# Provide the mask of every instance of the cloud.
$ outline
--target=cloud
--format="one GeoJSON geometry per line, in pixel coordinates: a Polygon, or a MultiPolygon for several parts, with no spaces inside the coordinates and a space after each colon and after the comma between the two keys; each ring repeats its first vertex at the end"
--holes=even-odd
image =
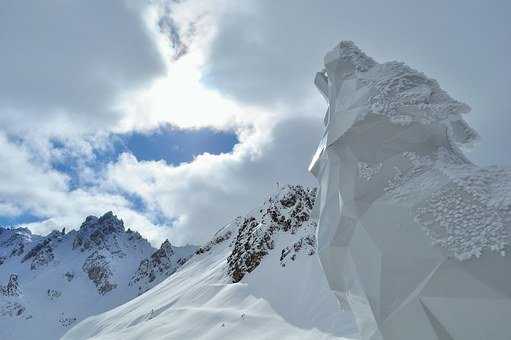
{"type": "Polygon", "coordinates": [[[140,196],[151,211],[155,211],[175,220],[171,230],[172,239],[179,243],[205,241],[217,230],[236,216],[247,213],[265,199],[270,192],[276,190],[276,184],[297,183],[314,184],[313,178],[307,171],[307,167],[321,133],[320,123],[314,119],[300,117],[281,121],[271,128],[266,134],[253,135],[237,146],[233,153],[217,155],[205,154],[197,157],[193,162],[176,166],[169,165],[164,162],[146,161],[139,161],[129,154],[124,154],[117,163],[111,165],[107,171],[106,182],[113,189],[140,196]]]}
{"type": "Polygon", "coordinates": [[[39,222],[30,223],[26,225],[35,233],[46,234],[55,229],[66,227],[70,229],[78,227],[87,215],[99,215],[111,209],[126,221],[127,226],[142,233],[146,237],[156,246],[164,240],[169,234],[168,225],[158,225],[135,209],[131,201],[120,193],[105,190],[98,186],[83,188],[70,189],[68,176],[50,167],[44,161],[33,157],[31,151],[22,144],[13,143],[0,133],[0,178],[0,214],[4,216],[12,216],[27,213],[40,218],[39,222]]]}
{"type": "Polygon", "coordinates": [[[43,2],[35,1],[3,1],[0,5],[0,45],[2,52],[0,67],[0,125],[11,131],[30,131],[35,127],[53,134],[68,134],[104,128],[114,124],[121,118],[122,114],[115,106],[120,95],[144,86],[165,73],[165,63],[144,16],[149,6],[143,1],[60,1],[52,0],[43,2]]]}

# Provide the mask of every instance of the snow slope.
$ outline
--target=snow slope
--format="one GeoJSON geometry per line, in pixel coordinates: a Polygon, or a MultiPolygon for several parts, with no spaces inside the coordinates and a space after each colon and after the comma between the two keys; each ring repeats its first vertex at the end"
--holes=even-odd
{"type": "MultiPolygon", "coordinates": [[[[110,212],[101,217],[89,216],[78,230],[74,230],[68,233],[64,231],[55,231],[44,237],[32,234],[25,228],[9,229],[0,228],[0,340],[44,339],[57,339],[70,327],[80,320],[88,316],[106,311],[127,301],[138,295],[141,285],[148,289],[175,271],[176,267],[160,272],[156,270],[155,282],[148,282],[138,269],[151,256],[158,252],[149,243],[136,232],[124,229],[123,222],[110,212]],[[138,282],[132,282],[137,272],[142,279],[138,282]]],[[[163,256],[162,261],[174,263],[178,261],[172,253],[169,258],[163,256]]],[[[181,249],[172,247],[169,243],[166,247],[179,253],[181,249]]],[[[152,262],[146,269],[154,271],[152,262]]],[[[189,256],[196,248],[187,250],[189,256]]]]}
{"type": "Polygon", "coordinates": [[[355,328],[350,314],[339,310],[335,297],[329,288],[315,253],[315,240],[316,224],[311,217],[315,191],[298,186],[288,186],[269,198],[261,207],[234,221],[217,232],[211,241],[199,249],[193,257],[174,274],[157,286],[125,304],[105,313],[87,318],[64,335],[63,340],[94,339],[306,339],[334,339],[355,338],[355,328]]]}

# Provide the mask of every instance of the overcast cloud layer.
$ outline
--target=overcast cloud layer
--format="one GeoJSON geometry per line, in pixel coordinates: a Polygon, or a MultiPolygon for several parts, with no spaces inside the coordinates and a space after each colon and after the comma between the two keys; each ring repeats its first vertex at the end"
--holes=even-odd
{"type": "Polygon", "coordinates": [[[508,95],[511,89],[511,71],[507,64],[511,33],[507,18],[511,4],[473,1],[387,1],[368,4],[357,1],[276,1],[190,0],[179,2],[115,1],[45,1],[5,1],[0,4],[0,75],[0,216],[35,215],[40,221],[28,225],[35,232],[45,233],[54,228],[78,226],[85,216],[112,210],[156,245],[167,237],[176,243],[202,242],[235,216],[256,207],[278,183],[315,183],[305,169],[321,135],[320,123],[326,106],[312,85],[314,74],[321,67],[323,54],[341,39],[353,40],[370,55],[379,61],[399,59],[435,78],[455,97],[472,105],[473,113],[467,118],[483,137],[483,144],[473,152],[472,158],[488,163],[511,164],[507,151],[511,146],[508,130],[511,122],[508,95]],[[239,143],[231,153],[216,155],[203,154],[188,163],[176,166],[162,161],[140,161],[128,152],[109,162],[96,158],[94,150],[110,148],[110,133],[148,131],[166,124],[187,128],[209,127],[237,132],[239,143]],[[80,185],[74,185],[70,176],[54,165],[75,161],[80,185]]]}
{"type": "Polygon", "coordinates": [[[97,129],[104,125],[113,125],[123,114],[115,109],[115,102],[121,94],[148,85],[153,78],[164,75],[165,67],[163,59],[142,15],[146,9],[142,1],[66,1],[3,1],[0,5],[0,44],[2,48],[0,92],[0,124],[25,131],[42,126],[54,134],[72,133],[77,130],[97,129]],[[67,130],[59,130],[60,126],[67,130]]]}

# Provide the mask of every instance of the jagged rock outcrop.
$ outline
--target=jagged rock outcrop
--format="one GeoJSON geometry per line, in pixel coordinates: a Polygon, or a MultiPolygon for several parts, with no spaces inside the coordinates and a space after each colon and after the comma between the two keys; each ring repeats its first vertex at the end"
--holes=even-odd
{"type": "Polygon", "coordinates": [[[228,271],[232,278],[233,282],[239,282],[248,273],[252,272],[260,263],[270,250],[274,250],[274,237],[276,233],[301,234],[298,240],[281,250],[281,264],[285,265],[288,255],[291,260],[295,259],[297,253],[304,252],[310,255],[314,254],[314,248],[315,240],[314,235],[316,224],[311,218],[311,213],[314,203],[316,190],[297,185],[283,188],[278,195],[272,198],[256,213],[234,221],[240,225],[233,243],[233,251],[227,260],[228,264],[228,271]]]}
{"type": "Polygon", "coordinates": [[[26,310],[24,306],[17,302],[14,302],[8,301],[0,305],[0,316],[7,317],[20,317],[24,314],[26,310]]]}
{"type": "Polygon", "coordinates": [[[31,261],[30,268],[34,270],[51,262],[54,258],[54,254],[52,244],[52,238],[48,238],[43,241],[32,248],[23,258],[21,262],[31,261]]]}
{"type": "Polygon", "coordinates": [[[75,273],[70,272],[66,272],[64,275],[64,276],[68,282],[69,282],[73,280],[75,275],[73,274],[75,273]]]}
{"type": "MultiPolygon", "coordinates": [[[[73,242],[73,249],[80,249],[81,252],[92,248],[97,249],[101,249],[105,248],[116,255],[123,256],[122,252],[117,243],[117,239],[116,235],[120,233],[124,233],[124,225],[123,221],[118,219],[111,211],[109,211],[99,218],[95,216],[88,216],[81,226],[79,231],[73,242]]],[[[133,233],[130,229],[130,234],[133,233]]]]}
{"type": "Polygon", "coordinates": [[[107,261],[107,257],[103,255],[96,251],[87,257],[82,267],[83,271],[87,274],[88,277],[96,286],[99,294],[103,295],[109,292],[113,289],[117,287],[117,283],[112,283],[111,280],[113,275],[110,266],[109,262],[107,261]]]}
{"type": "Polygon", "coordinates": [[[22,292],[18,278],[17,274],[11,273],[9,277],[7,284],[3,285],[0,285],[0,317],[20,317],[24,316],[29,318],[29,316],[25,316],[26,309],[21,302],[19,298],[22,294],[22,292]]]}
{"type": "Polygon", "coordinates": [[[72,316],[65,316],[62,312],[59,317],[58,321],[62,327],[67,327],[65,328],[72,326],[77,320],[77,318],[72,316]]]}
{"type": "Polygon", "coordinates": [[[59,298],[62,294],[62,292],[54,289],[48,289],[47,291],[47,295],[50,300],[54,300],[59,298]]]}
{"type": "Polygon", "coordinates": [[[494,167],[482,169],[471,163],[459,149],[477,139],[477,133],[470,128],[462,115],[470,110],[468,106],[451,98],[435,81],[399,62],[376,63],[351,42],[342,42],[325,56],[325,69],[317,74],[315,83],[329,104],[325,120],[326,131],[310,168],[320,183],[319,202],[318,252],[327,278],[342,307],[353,311],[362,340],[507,340],[511,332],[508,316],[511,312],[511,258],[506,256],[511,240],[511,170],[494,167]]]}
{"type": "Polygon", "coordinates": [[[37,235],[33,235],[27,228],[17,228],[11,229],[0,227],[0,265],[10,258],[17,256],[21,256],[29,248],[31,244],[41,239],[42,237],[37,235]]]}
{"type": "Polygon", "coordinates": [[[142,260],[135,274],[130,281],[130,285],[137,286],[140,294],[146,291],[150,287],[160,282],[172,274],[182,266],[196,251],[197,247],[193,246],[177,247],[173,246],[168,239],[163,242],[160,248],[152,254],[149,258],[142,260]]]}
{"type": "MultiPolygon", "coordinates": [[[[125,248],[120,245],[120,235],[126,236],[123,221],[119,219],[110,211],[99,217],[93,216],[88,216],[80,228],[73,241],[73,248],[85,252],[90,252],[82,265],[82,269],[96,286],[99,294],[104,295],[117,287],[117,284],[113,281],[113,275],[110,263],[110,257],[117,257],[122,258],[126,256],[125,248]]],[[[132,232],[129,232],[128,238],[132,237],[132,232]]]]}
{"type": "Polygon", "coordinates": [[[21,289],[19,285],[18,279],[18,275],[16,274],[11,274],[8,281],[7,285],[1,285],[0,288],[0,295],[5,296],[20,296],[21,294],[21,289]]]}

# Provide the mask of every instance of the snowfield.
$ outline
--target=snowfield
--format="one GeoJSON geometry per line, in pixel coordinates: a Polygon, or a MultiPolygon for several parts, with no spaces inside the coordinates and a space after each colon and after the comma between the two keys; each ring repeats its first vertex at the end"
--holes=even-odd
{"type": "Polygon", "coordinates": [[[279,339],[352,339],[357,337],[351,313],[340,309],[334,295],[329,288],[314,250],[307,246],[303,241],[315,235],[315,223],[310,216],[311,207],[304,203],[316,193],[297,186],[285,187],[266,202],[259,210],[255,210],[244,218],[239,218],[218,232],[210,243],[204,246],[182,267],[173,275],[144,294],[108,312],[87,318],[65,334],[62,340],[97,339],[279,339]],[[237,259],[230,258],[234,249],[244,249],[245,253],[236,253],[237,259]],[[239,270],[243,270],[241,282],[233,283],[233,276],[239,278],[239,270]],[[246,265],[232,267],[232,261],[246,265]],[[238,268],[238,274],[234,275],[233,267],[238,268]],[[251,235],[244,235],[248,229],[251,235]],[[245,246],[237,247],[244,241],[245,246]],[[247,230],[248,221],[252,224],[247,230]]]}

